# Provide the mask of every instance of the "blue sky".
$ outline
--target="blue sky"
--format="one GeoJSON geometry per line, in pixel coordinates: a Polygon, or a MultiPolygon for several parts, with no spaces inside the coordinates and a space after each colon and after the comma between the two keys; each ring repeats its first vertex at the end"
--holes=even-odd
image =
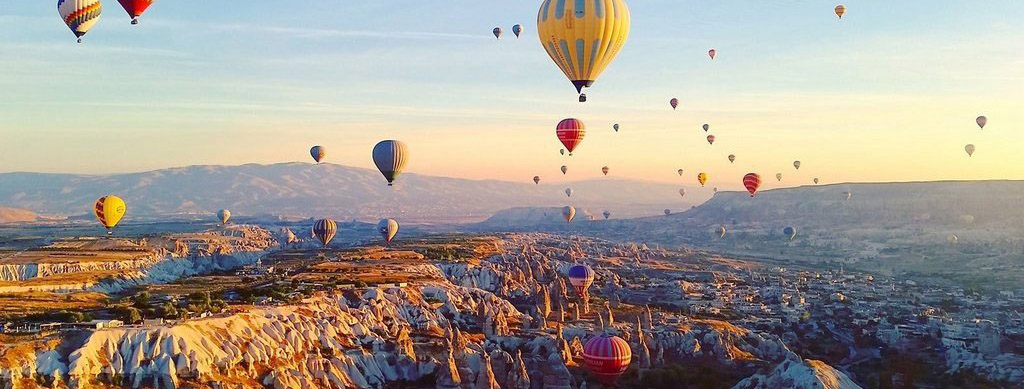
{"type": "Polygon", "coordinates": [[[581,178],[599,175],[599,166],[610,165],[616,175],[663,181],[678,180],[674,170],[707,171],[725,188],[739,187],[739,177],[749,170],[772,176],[798,158],[805,163],[794,186],[820,175],[825,182],[947,179],[1024,178],[1021,127],[1024,123],[1024,34],[1019,27],[1024,11],[1013,1],[855,1],[841,22],[831,11],[835,4],[816,1],[721,1],[631,0],[632,31],[625,49],[589,92],[590,102],[582,106],[574,101],[574,91],[542,50],[534,33],[538,1],[494,1],[462,0],[361,2],[308,0],[235,2],[200,0],[158,1],[134,28],[116,1],[107,0],[101,21],[79,46],[57,16],[53,2],[13,1],[0,8],[0,171],[106,173],[198,164],[235,164],[308,160],[307,149],[316,143],[328,147],[332,163],[370,167],[369,150],[379,139],[398,138],[410,144],[415,154],[408,170],[427,174],[526,181],[535,174],[554,175],[563,163],[552,128],[562,117],[578,117],[588,124],[588,136],[574,160],[581,178]],[[517,41],[509,32],[498,42],[489,33],[495,25],[509,31],[515,22],[525,25],[525,35],[517,41]],[[708,147],[699,125],[710,122],[719,142],[708,147]],[[991,118],[985,132],[972,126],[979,113],[991,118]],[[977,144],[979,152],[968,160],[962,150],[965,143],[977,144]],[[681,99],[680,111],[672,112],[666,102],[673,97],[681,99]],[[719,52],[713,63],[705,54],[712,46],[719,52]],[[729,153],[739,156],[736,165],[724,160],[729,153]],[[623,125],[619,134],[610,131],[614,121],[623,125]]]}

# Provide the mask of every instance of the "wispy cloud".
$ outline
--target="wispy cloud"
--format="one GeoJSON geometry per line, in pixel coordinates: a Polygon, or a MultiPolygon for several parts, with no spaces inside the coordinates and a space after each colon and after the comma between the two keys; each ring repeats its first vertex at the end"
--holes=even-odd
{"type": "Polygon", "coordinates": [[[481,40],[487,38],[481,35],[418,31],[385,31],[328,29],[308,28],[262,26],[242,24],[213,25],[213,29],[225,31],[253,33],[260,32],[268,34],[283,34],[294,38],[313,39],[338,38],[342,37],[353,38],[396,39],[430,39],[443,38],[481,40]]]}

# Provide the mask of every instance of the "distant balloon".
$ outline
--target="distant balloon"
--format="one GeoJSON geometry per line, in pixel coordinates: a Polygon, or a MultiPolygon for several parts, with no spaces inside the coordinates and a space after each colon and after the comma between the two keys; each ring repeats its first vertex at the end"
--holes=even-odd
{"type": "Polygon", "coordinates": [[[397,234],[399,230],[399,223],[393,219],[387,218],[380,220],[377,226],[378,231],[384,239],[386,243],[391,243],[394,238],[397,234]]]}
{"type": "Polygon", "coordinates": [[[540,180],[541,180],[540,176],[534,176],[533,179],[534,183],[539,185],[540,180]]]}
{"type": "Polygon", "coordinates": [[[336,235],[337,231],[337,225],[335,221],[330,219],[322,219],[315,222],[312,231],[314,236],[321,241],[324,247],[326,247],[336,235]]]}
{"type": "Polygon", "coordinates": [[[615,132],[618,132],[620,128],[620,125],[617,123],[613,125],[613,128],[615,132]]]}
{"type": "Polygon", "coordinates": [[[563,174],[563,175],[567,174],[568,167],[566,165],[562,165],[560,169],[563,174]]]}
{"type": "Polygon", "coordinates": [[[119,2],[132,19],[130,24],[136,25],[139,23],[138,19],[155,0],[118,0],[119,2]]]}
{"type": "Polygon", "coordinates": [[[727,233],[727,230],[725,226],[720,226],[718,230],[720,239],[721,238],[724,239],[727,233]]]}
{"type": "Polygon", "coordinates": [[[585,368],[607,387],[614,387],[617,380],[629,367],[632,356],[629,344],[621,338],[605,333],[588,340],[584,346],[583,359],[585,368]]]}
{"type": "Polygon", "coordinates": [[[615,58],[628,38],[630,27],[630,16],[628,8],[624,0],[596,0],[590,5],[584,5],[583,1],[545,0],[540,6],[537,21],[537,32],[542,45],[550,57],[573,84],[579,94],[584,87],[590,87],[615,58]]]}
{"type": "Polygon", "coordinates": [[[220,209],[222,210],[218,211],[217,216],[220,221],[222,225],[226,225],[231,217],[231,213],[229,210],[225,209],[220,209]]]}
{"type": "Polygon", "coordinates": [[[686,189],[684,188],[680,188],[678,192],[679,193],[681,197],[685,197],[686,193],[686,189]]]}
{"type": "Polygon", "coordinates": [[[761,184],[761,179],[759,175],[755,173],[749,173],[743,177],[743,183],[745,187],[750,194],[753,198],[761,184]]]}
{"type": "Polygon", "coordinates": [[[583,122],[577,119],[571,118],[560,121],[556,127],[556,134],[560,142],[565,146],[565,150],[568,150],[570,157],[576,148],[582,141],[585,135],[585,127],[583,122]]]}
{"type": "Polygon", "coordinates": [[[606,209],[603,213],[605,220],[609,219],[609,218],[611,215],[611,213],[607,210],[606,209]]]}
{"type": "Polygon", "coordinates": [[[713,190],[714,193],[718,193],[718,191],[719,191],[717,187],[714,187],[713,190]]]}
{"type": "Polygon", "coordinates": [[[568,196],[566,197],[571,197],[573,193],[573,189],[571,188],[567,188],[566,190],[565,188],[565,194],[568,196]]]}
{"type": "Polygon", "coordinates": [[[565,206],[562,210],[562,215],[566,222],[572,222],[576,214],[576,211],[574,207],[570,206],[565,206]]]}
{"type": "Polygon", "coordinates": [[[672,98],[670,101],[670,106],[674,109],[672,110],[676,110],[679,104],[679,100],[676,98],[672,98]]]}
{"type": "Polygon", "coordinates": [[[712,145],[715,141],[716,137],[713,135],[708,135],[707,138],[708,143],[712,145]]]}
{"type": "Polygon", "coordinates": [[[669,215],[673,212],[669,209],[665,209],[664,212],[665,215],[669,215]]]}
{"type": "Polygon", "coordinates": [[[523,31],[523,27],[520,24],[516,24],[512,27],[512,31],[518,39],[523,31]]]}
{"type": "Polygon", "coordinates": [[[325,147],[317,145],[318,146],[314,146],[310,149],[310,153],[315,162],[319,164],[327,155],[325,147]]]}
{"type": "Polygon", "coordinates": [[[959,239],[957,235],[951,235],[947,238],[947,242],[951,245],[955,245],[957,244],[959,239]]]}
{"type": "Polygon", "coordinates": [[[835,14],[841,19],[846,12],[846,8],[845,6],[840,4],[841,5],[837,5],[834,9],[835,14]]]}
{"type": "Polygon", "coordinates": [[[568,277],[572,286],[573,286],[578,293],[579,296],[587,296],[589,287],[593,284],[595,273],[589,266],[582,264],[578,264],[571,267],[568,272],[568,277]]]}
{"type": "Polygon", "coordinates": [[[564,149],[560,149],[560,154],[564,156],[566,152],[566,150],[564,149]]]}
{"type": "Polygon", "coordinates": [[[782,173],[777,173],[776,176],[777,180],[781,182],[782,178],[782,173]]]}
{"type": "Polygon", "coordinates": [[[82,42],[82,38],[98,21],[102,11],[102,5],[100,0],[57,0],[57,6],[59,14],[62,19],[78,39],[78,43],[82,42]]]}
{"type": "Polygon", "coordinates": [[[684,171],[684,169],[678,169],[677,172],[678,175],[681,176],[683,175],[684,171]]]}
{"type": "Polygon", "coordinates": [[[971,144],[967,144],[965,147],[965,150],[969,156],[973,156],[974,153],[976,149],[975,145],[971,144]]]}
{"type": "Polygon", "coordinates": [[[813,182],[814,184],[818,184],[819,182],[819,178],[813,178],[813,182]]]}
{"type": "Polygon", "coordinates": [[[707,181],[708,179],[708,174],[703,172],[698,174],[697,179],[701,186],[703,187],[707,181]]]}
{"type": "Polygon", "coordinates": [[[708,132],[710,128],[710,125],[706,123],[702,125],[702,127],[705,132],[708,132]]]}
{"type": "Polygon", "coordinates": [[[603,166],[601,170],[603,174],[603,175],[607,176],[610,170],[608,166],[603,166]]]}
{"type": "Polygon", "coordinates": [[[797,233],[795,228],[793,227],[788,226],[783,229],[783,234],[791,241],[796,238],[797,233]]]}
{"type": "Polygon", "coordinates": [[[107,234],[112,236],[113,230],[118,224],[126,213],[126,204],[120,197],[113,195],[108,195],[100,198],[94,203],[94,213],[99,222],[107,229],[107,234]]]}
{"type": "Polygon", "coordinates": [[[987,123],[987,117],[985,116],[977,116],[976,121],[977,125],[982,129],[984,129],[984,128],[987,123]]]}
{"type": "Polygon", "coordinates": [[[493,35],[498,39],[500,39],[501,35],[502,35],[503,31],[500,27],[495,27],[492,31],[493,35]]]}
{"type": "Polygon", "coordinates": [[[372,153],[372,157],[376,166],[388,182],[388,186],[392,186],[393,183],[404,169],[410,154],[407,147],[403,142],[396,140],[385,140],[376,144],[372,153]]]}
{"type": "Polygon", "coordinates": [[[845,193],[847,201],[849,201],[852,197],[852,192],[850,191],[846,191],[845,193]]]}
{"type": "Polygon", "coordinates": [[[731,162],[729,163],[734,163],[736,159],[736,156],[734,154],[730,154],[728,157],[728,160],[731,162]]]}
{"type": "Polygon", "coordinates": [[[801,161],[798,160],[793,162],[793,167],[794,165],[795,169],[799,170],[801,166],[801,161]]]}
{"type": "Polygon", "coordinates": [[[717,52],[715,49],[710,49],[708,52],[709,57],[713,60],[715,59],[717,52]]]}

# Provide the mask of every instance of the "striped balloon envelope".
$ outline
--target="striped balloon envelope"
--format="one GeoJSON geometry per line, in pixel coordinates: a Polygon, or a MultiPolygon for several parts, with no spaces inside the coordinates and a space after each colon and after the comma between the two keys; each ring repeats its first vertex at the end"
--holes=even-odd
{"type": "Polygon", "coordinates": [[[388,182],[388,186],[392,186],[394,181],[404,169],[409,157],[409,152],[407,147],[403,142],[396,140],[384,140],[375,145],[372,152],[372,157],[375,164],[388,182]]]}
{"type": "Polygon", "coordinates": [[[335,221],[330,219],[322,219],[317,221],[316,221],[313,227],[313,233],[315,237],[321,241],[324,247],[326,247],[336,235],[337,231],[337,225],[335,221]]]}
{"type": "Polygon", "coordinates": [[[580,296],[587,295],[587,290],[592,284],[595,277],[595,272],[588,265],[578,264],[573,266],[569,269],[568,276],[570,282],[580,295],[580,296]]]}
{"type": "Polygon", "coordinates": [[[78,39],[81,44],[81,37],[85,35],[99,20],[102,10],[102,5],[100,0],[58,0],[57,4],[58,12],[62,19],[78,39]]]}
{"type": "Polygon", "coordinates": [[[575,149],[582,141],[586,133],[584,123],[577,119],[569,118],[561,121],[556,128],[556,134],[560,142],[564,145],[570,156],[575,149]]]}
{"type": "Polygon", "coordinates": [[[590,87],[617,55],[624,45],[628,37],[630,28],[630,16],[628,8],[624,0],[601,0],[585,1],[545,0],[541,4],[538,14],[537,29],[540,42],[550,57],[572,83],[579,94],[584,87],[590,87]]]}
{"type": "Polygon", "coordinates": [[[583,358],[585,368],[601,382],[608,386],[614,386],[615,382],[629,367],[631,359],[631,350],[627,342],[616,336],[603,334],[588,340],[584,346],[583,358]]]}
{"type": "Polygon", "coordinates": [[[749,173],[744,176],[743,181],[744,186],[750,194],[753,198],[761,184],[761,178],[758,174],[754,173],[749,173]]]}
{"type": "Polygon", "coordinates": [[[112,234],[112,229],[116,227],[126,213],[126,204],[120,197],[113,195],[108,195],[100,198],[94,203],[94,213],[97,219],[107,230],[108,235],[112,234]]]}

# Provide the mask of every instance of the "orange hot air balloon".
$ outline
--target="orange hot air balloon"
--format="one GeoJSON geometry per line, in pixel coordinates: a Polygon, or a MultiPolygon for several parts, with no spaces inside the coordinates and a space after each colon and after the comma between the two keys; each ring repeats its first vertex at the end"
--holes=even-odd
{"type": "Polygon", "coordinates": [[[679,100],[676,98],[672,98],[670,101],[670,105],[675,111],[679,104],[679,100]]]}
{"type": "Polygon", "coordinates": [[[710,49],[708,52],[709,57],[713,60],[715,59],[717,53],[716,49],[710,49]]]}
{"type": "Polygon", "coordinates": [[[840,4],[841,5],[837,5],[834,9],[836,15],[841,19],[846,12],[846,8],[844,5],[840,4]]]}
{"type": "Polygon", "coordinates": [[[712,145],[715,141],[716,137],[713,135],[708,135],[707,138],[708,143],[712,145]]]}
{"type": "Polygon", "coordinates": [[[758,174],[754,173],[749,173],[744,176],[743,181],[744,186],[750,194],[753,198],[761,184],[761,178],[758,174]]]}
{"type": "Polygon", "coordinates": [[[585,127],[582,121],[572,118],[568,118],[559,122],[556,128],[556,134],[561,143],[565,146],[565,150],[568,150],[570,157],[576,148],[582,141],[585,135],[585,127]]]}
{"type": "Polygon", "coordinates": [[[610,170],[608,166],[603,166],[601,170],[604,175],[607,176],[610,170]]]}
{"type": "Polygon", "coordinates": [[[138,19],[155,0],[118,0],[119,2],[132,19],[130,23],[134,25],[138,24],[138,19]]]}

